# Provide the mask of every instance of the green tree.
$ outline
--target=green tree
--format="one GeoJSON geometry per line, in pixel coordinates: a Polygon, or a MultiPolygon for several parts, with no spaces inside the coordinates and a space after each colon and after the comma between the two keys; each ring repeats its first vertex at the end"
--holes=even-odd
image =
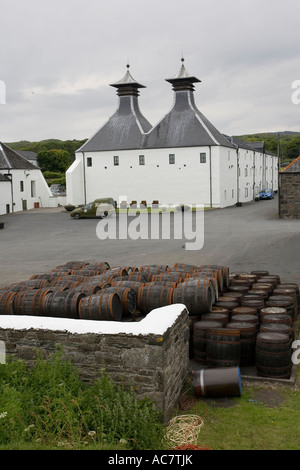
{"type": "Polygon", "coordinates": [[[38,152],[37,156],[38,162],[42,172],[49,171],[63,173],[68,169],[72,162],[72,160],[69,152],[65,150],[57,149],[47,150],[38,152]]]}

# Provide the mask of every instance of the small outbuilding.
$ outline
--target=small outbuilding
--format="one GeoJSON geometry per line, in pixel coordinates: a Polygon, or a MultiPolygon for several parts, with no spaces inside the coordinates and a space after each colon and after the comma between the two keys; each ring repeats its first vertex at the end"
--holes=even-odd
{"type": "Polygon", "coordinates": [[[283,170],[279,174],[279,217],[285,219],[300,219],[300,156],[289,165],[283,170]]]}

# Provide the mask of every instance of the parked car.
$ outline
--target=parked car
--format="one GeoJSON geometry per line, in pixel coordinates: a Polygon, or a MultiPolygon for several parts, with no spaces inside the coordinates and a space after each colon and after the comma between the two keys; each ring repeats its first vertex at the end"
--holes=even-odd
{"type": "Polygon", "coordinates": [[[274,191],[271,189],[263,189],[259,194],[259,198],[260,200],[265,199],[273,199],[274,197],[274,191]]]}
{"type": "Polygon", "coordinates": [[[65,194],[65,187],[63,185],[59,184],[51,184],[50,189],[53,195],[64,194],[65,194]]]}
{"type": "Polygon", "coordinates": [[[103,199],[98,199],[83,206],[77,208],[70,212],[70,216],[76,219],[85,218],[98,218],[102,219],[106,217],[111,216],[116,213],[116,208],[117,204],[113,198],[101,198],[103,199]]]}

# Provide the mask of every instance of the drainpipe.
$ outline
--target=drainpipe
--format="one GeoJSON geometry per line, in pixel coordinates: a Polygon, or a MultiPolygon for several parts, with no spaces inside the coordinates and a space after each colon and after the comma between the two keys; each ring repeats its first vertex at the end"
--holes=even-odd
{"type": "Polygon", "coordinates": [[[82,152],[83,158],[83,178],[84,182],[83,180],[84,186],[84,204],[87,204],[86,193],[86,179],[85,162],[85,154],[86,153],[82,152]]]}
{"type": "Polygon", "coordinates": [[[212,205],[212,168],[211,151],[211,146],[209,146],[209,156],[210,172],[210,208],[214,207],[212,205]]]}
{"type": "Polygon", "coordinates": [[[240,197],[239,190],[239,148],[238,146],[236,151],[237,153],[237,204],[239,204],[239,195],[240,197]]]}

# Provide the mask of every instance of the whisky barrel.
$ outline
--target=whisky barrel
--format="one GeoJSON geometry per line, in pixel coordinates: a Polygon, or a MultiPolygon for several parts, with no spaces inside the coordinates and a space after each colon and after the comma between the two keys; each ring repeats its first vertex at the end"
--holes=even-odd
{"type": "Polygon", "coordinates": [[[259,328],[260,323],[260,319],[257,315],[253,314],[236,314],[231,316],[231,323],[234,322],[251,324],[255,326],[256,330],[260,329],[259,328]]]}
{"type": "Polygon", "coordinates": [[[265,332],[261,332],[257,334],[256,345],[256,367],[259,376],[274,378],[288,379],[290,377],[292,365],[291,356],[291,348],[289,335],[284,333],[265,332]]]}
{"type": "Polygon", "coordinates": [[[207,331],[206,346],[206,351],[207,367],[232,367],[239,366],[241,355],[241,344],[240,333],[238,329],[220,328],[216,328],[207,331]]]}
{"type": "Polygon", "coordinates": [[[67,290],[62,292],[60,291],[53,292],[46,296],[44,303],[44,312],[46,316],[52,317],[69,318],[78,319],[79,317],[78,311],[79,303],[81,299],[85,298],[85,294],[82,292],[75,292],[72,290],[67,290]]]}
{"type": "Polygon", "coordinates": [[[293,327],[287,324],[279,323],[262,323],[260,326],[260,331],[263,332],[271,332],[284,333],[289,335],[291,342],[293,342],[295,338],[295,334],[294,329],[293,327]]]}
{"type": "Polygon", "coordinates": [[[216,328],[222,328],[222,323],[217,322],[213,321],[196,321],[193,325],[193,354],[195,362],[206,365],[207,362],[206,355],[207,331],[216,328]]]}
{"type": "Polygon", "coordinates": [[[173,303],[177,303],[184,304],[188,310],[190,315],[199,315],[210,311],[212,307],[212,302],[211,291],[207,285],[201,284],[203,285],[191,286],[187,285],[182,287],[180,285],[173,290],[173,303]]]}
{"type": "Polygon", "coordinates": [[[15,297],[13,306],[15,315],[45,316],[45,306],[44,301],[46,296],[52,293],[52,290],[46,288],[44,289],[31,289],[20,291],[15,297]]]}
{"type": "Polygon", "coordinates": [[[256,315],[258,316],[257,308],[253,307],[242,306],[232,309],[231,315],[232,313],[232,320],[234,315],[256,315]]]}
{"type": "Polygon", "coordinates": [[[297,313],[294,301],[295,300],[291,297],[287,296],[283,296],[277,295],[275,296],[271,295],[266,303],[267,308],[268,307],[279,307],[284,308],[286,309],[288,314],[294,319],[295,318],[297,313]]]}
{"type": "Polygon", "coordinates": [[[255,364],[255,352],[256,342],[257,328],[256,324],[243,322],[245,321],[239,322],[237,318],[237,321],[231,322],[227,324],[226,328],[239,330],[240,336],[241,347],[240,358],[240,366],[249,366],[255,364]]]}
{"type": "Polygon", "coordinates": [[[193,385],[195,394],[197,398],[206,397],[240,397],[242,392],[241,376],[239,367],[228,367],[224,368],[202,369],[198,371],[192,371],[193,377],[193,385]]]}
{"type": "Polygon", "coordinates": [[[2,290],[4,291],[0,291],[0,315],[12,315],[14,314],[14,310],[13,306],[15,297],[17,294],[8,290],[2,290]]]}
{"type": "Polygon", "coordinates": [[[223,328],[228,322],[229,320],[229,313],[226,314],[222,313],[203,313],[205,314],[201,314],[201,318],[200,321],[215,321],[222,324],[223,328]]]}
{"type": "Polygon", "coordinates": [[[135,292],[132,288],[128,287],[111,286],[103,289],[103,292],[110,293],[115,293],[120,296],[122,306],[122,310],[123,316],[126,316],[134,314],[136,310],[137,306],[137,296],[135,292]]]}
{"type": "Polygon", "coordinates": [[[146,284],[138,289],[137,298],[137,307],[140,312],[146,314],[157,308],[169,305],[173,303],[173,293],[175,289],[165,286],[158,286],[150,284],[146,284]]]}
{"type": "Polygon", "coordinates": [[[104,291],[99,294],[94,295],[87,297],[82,298],[79,303],[78,311],[80,319],[92,320],[105,321],[120,321],[122,317],[122,306],[120,297],[114,293],[106,293],[104,291]]]}

